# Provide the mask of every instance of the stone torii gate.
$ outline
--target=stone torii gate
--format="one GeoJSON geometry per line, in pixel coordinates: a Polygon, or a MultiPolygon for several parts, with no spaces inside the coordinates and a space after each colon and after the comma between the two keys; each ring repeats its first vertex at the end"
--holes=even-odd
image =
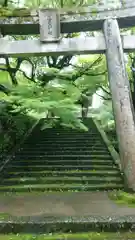
{"type": "Polygon", "coordinates": [[[130,5],[109,10],[102,6],[95,8],[94,6],[85,8],[69,10],[59,9],[60,10],[52,9],[41,9],[37,10],[21,9],[6,13],[6,11],[0,20],[0,27],[2,35],[28,35],[40,34],[40,40],[31,40],[9,41],[2,36],[0,40],[0,57],[39,56],[79,54],[96,54],[105,53],[107,61],[109,82],[112,95],[112,100],[119,146],[120,151],[121,167],[125,177],[125,183],[131,190],[135,191],[135,128],[133,106],[131,98],[129,82],[124,61],[124,55],[123,51],[127,52],[131,52],[135,50],[135,36],[120,36],[120,28],[127,28],[135,25],[135,5],[129,6],[130,5]],[[103,37],[94,37],[62,39],[61,40],[60,33],[70,33],[88,31],[96,31],[99,30],[103,30],[103,37]]]}

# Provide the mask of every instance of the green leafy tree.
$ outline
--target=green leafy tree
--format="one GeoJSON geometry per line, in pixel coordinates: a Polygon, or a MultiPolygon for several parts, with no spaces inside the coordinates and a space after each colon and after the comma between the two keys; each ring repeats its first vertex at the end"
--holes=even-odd
{"type": "Polygon", "coordinates": [[[28,81],[24,83],[24,74],[23,77],[23,81],[19,80],[19,74],[18,77],[18,85],[13,85],[11,89],[10,88],[11,93],[8,99],[15,107],[14,111],[19,112],[25,110],[26,114],[36,114],[40,118],[46,116],[47,112],[51,112],[55,116],[59,117],[61,123],[71,127],[79,127],[85,129],[87,129],[82,125],[81,120],[77,119],[76,113],[78,109],[80,99],[85,96],[91,98],[93,94],[101,85],[101,78],[103,83],[105,80],[103,68],[104,64],[102,60],[102,56],[98,57],[96,56],[95,58],[89,57],[83,60],[79,59],[78,66],[72,66],[73,68],[70,72],[62,71],[56,68],[52,68],[42,67],[42,70],[33,81],[28,81]],[[94,73],[96,70],[96,74],[94,73]]]}
{"type": "Polygon", "coordinates": [[[82,6],[95,4],[94,3],[97,1],[93,0],[75,0],[77,1],[73,0],[57,0],[59,1],[53,0],[33,0],[29,1],[25,1],[25,5],[31,7],[35,7],[39,6],[44,7],[52,7],[56,8],[65,7],[75,7],[73,6],[77,7],[82,6]]]}

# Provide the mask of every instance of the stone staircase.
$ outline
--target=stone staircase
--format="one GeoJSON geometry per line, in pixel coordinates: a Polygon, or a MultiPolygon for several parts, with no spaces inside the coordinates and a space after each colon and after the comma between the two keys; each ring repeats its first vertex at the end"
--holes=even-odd
{"type": "Polygon", "coordinates": [[[34,191],[38,192],[57,191],[91,191],[100,190],[123,189],[123,180],[117,165],[116,166],[96,127],[92,119],[84,119],[84,123],[90,128],[88,132],[79,131],[70,129],[66,129],[59,127],[42,131],[40,130],[39,126],[36,127],[32,134],[27,140],[20,151],[15,156],[5,167],[1,175],[0,192],[29,192],[34,191]]]}

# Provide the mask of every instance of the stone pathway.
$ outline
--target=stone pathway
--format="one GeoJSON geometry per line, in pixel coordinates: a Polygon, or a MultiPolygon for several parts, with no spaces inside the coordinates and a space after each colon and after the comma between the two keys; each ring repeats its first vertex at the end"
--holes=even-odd
{"type": "Polygon", "coordinates": [[[68,192],[64,193],[51,193],[33,194],[35,193],[30,194],[18,195],[20,196],[14,195],[8,196],[0,195],[0,213],[3,213],[11,215],[15,217],[26,217],[31,216],[35,217],[46,216],[55,217],[53,216],[60,217],[64,217],[73,216],[71,217],[80,216],[111,216],[109,217],[118,216],[135,216],[135,209],[127,206],[119,205],[115,204],[112,200],[109,199],[107,192],[68,192]]]}

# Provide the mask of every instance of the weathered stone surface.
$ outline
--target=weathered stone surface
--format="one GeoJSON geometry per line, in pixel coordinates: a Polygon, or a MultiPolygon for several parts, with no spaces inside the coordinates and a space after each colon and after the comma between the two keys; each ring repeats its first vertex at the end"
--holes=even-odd
{"type": "Polygon", "coordinates": [[[131,208],[126,206],[121,206],[117,205],[110,200],[106,192],[92,192],[90,193],[47,193],[37,195],[37,194],[28,195],[12,196],[0,196],[0,212],[5,212],[10,215],[4,219],[0,221],[0,231],[4,233],[15,232],[13,233],[28,232],[37,233],[56,232],[60,231],[64,232],[68,232],[70,231],[75,232],[88,231],[92,230],[96,231],[107,230],[107,231],[130,230],[135,231],[135,208],[131,208]]]}
{"type": "MultiPolygon", "coordinates": [[[[93,6],[81,8],[73,9],[72,10],[66,9],[59,10],[60,14],[61,28],[61,33],[69,33],[86,31],[101,30],[104,20],[111,17],[117,17],[120,28],[130,27],[134,26],[135,18],[135,5],[133,5],[131,9],[131,7],[126,8],[126,7],[121,8],[115,7],[115,5],[113,9],[103,7],[105,6],[93,6]]],[[[33,34],[39,34],[39,23],[38,10],[26,9],[18,9],[10,10],[0,9],[0,29],[4,35],[13,35],[20,34],[24,35],[33,34]]]]}
{"type": "Polygon", "coordinates": [[[114,113],[118,140],[119,145],[121,162],[122,170],[125,174],[125,181],[130,189],[135,190],[135,130],[134,115],[129,82],[124,60],[124,55],[120,35],[120,31],[118,25],[117,20],[111,19],[107,19],[104,24],[104,32],[106,43],[106,53],[108,69],[108,74],[111,92],[112,96],[112,100],[114,113]]]}

